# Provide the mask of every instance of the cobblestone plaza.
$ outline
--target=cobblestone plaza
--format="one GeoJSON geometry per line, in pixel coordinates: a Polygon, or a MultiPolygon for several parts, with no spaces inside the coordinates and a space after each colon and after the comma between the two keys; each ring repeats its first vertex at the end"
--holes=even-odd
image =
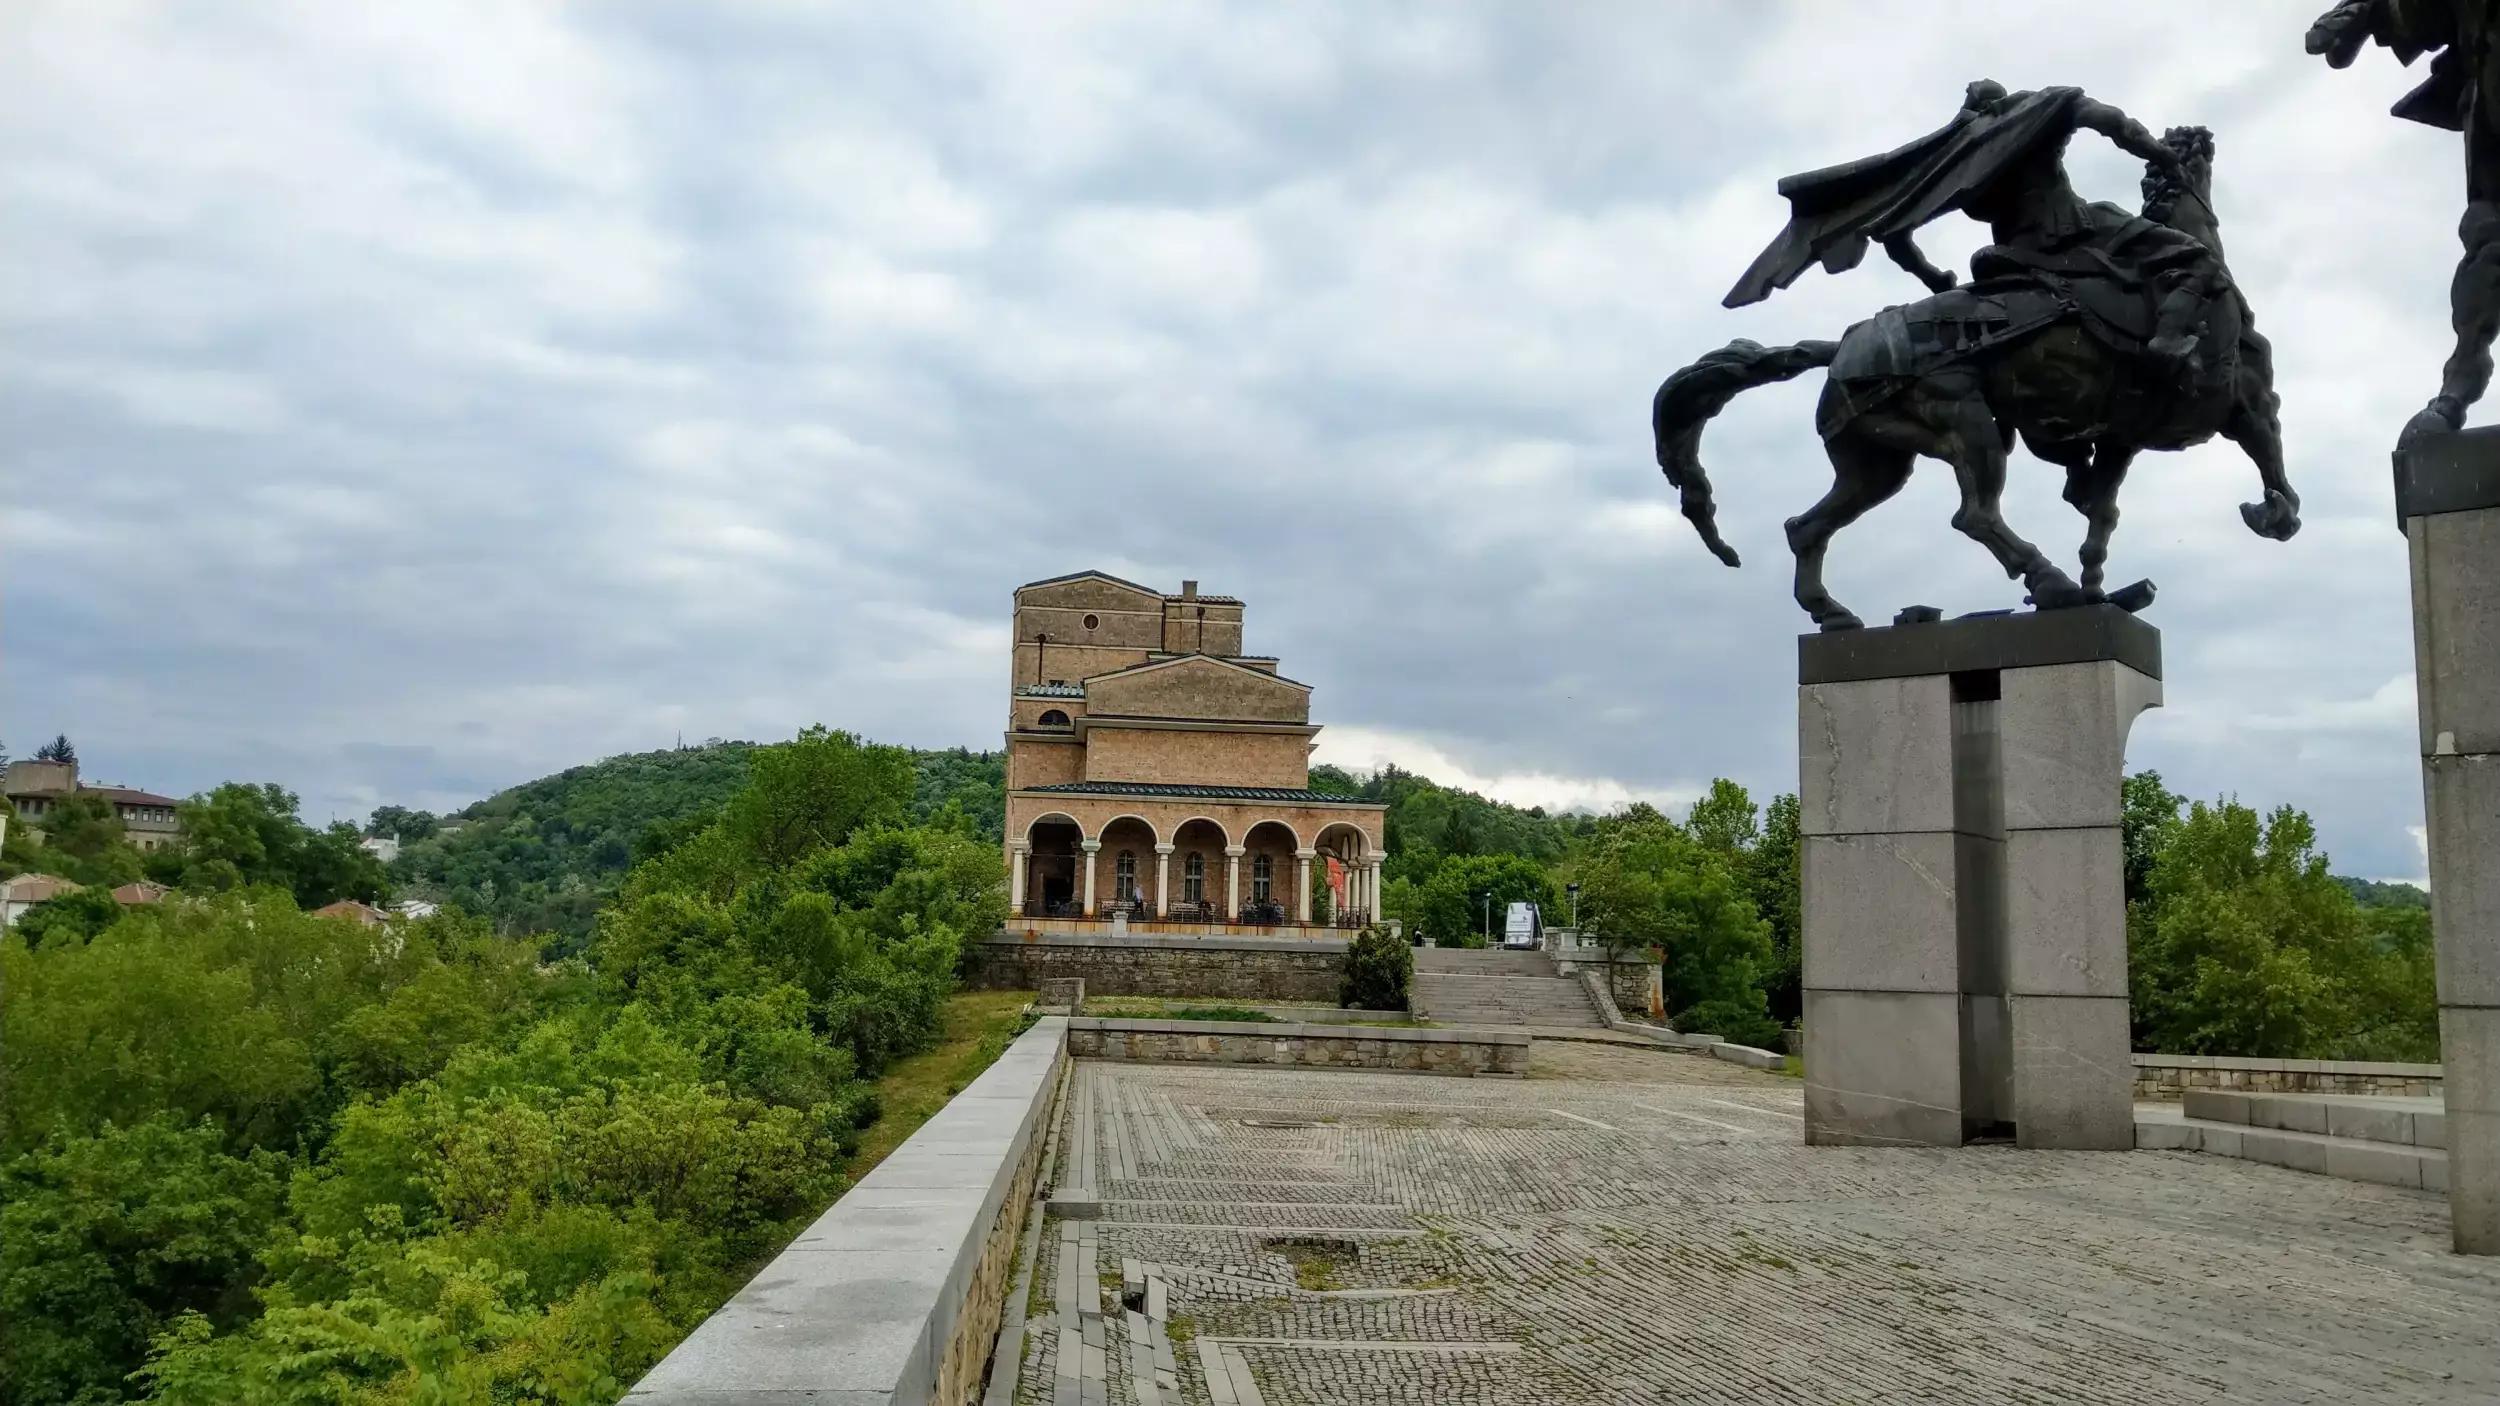
{"type": "Polygon", "coordinates": [[[1040,1232],[1017,1397],[1023,1403],[1125,1402],[1273,1406],[1310,1402],[1538,1403],[2489,1402],[2500,1399],[2500,1263],[2450,1255],[2444,1198],[2186,1153],[2056,1153],[1993,1147],[1895,1150],[1802,1147],[1798,1083],[1684,1055],[1539,1041],[1534,1075],[1514,1080],[1080,1062],[1063,1102],[1053,1181],[1061,1198],[1095,1197],[1098,1218],[1053,1215],[1040,1232]]]}

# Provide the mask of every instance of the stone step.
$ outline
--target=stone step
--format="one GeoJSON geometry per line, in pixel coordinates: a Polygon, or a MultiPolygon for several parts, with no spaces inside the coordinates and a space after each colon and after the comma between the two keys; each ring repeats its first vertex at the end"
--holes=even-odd
{"type": "Polygon", "coordinates": [[[2185,1117],[2166,1106],[2139,1106],[2134,1127],[2138,1149],[2196,1151],[2358,1181],[2443,1193],[2447,1190],[2448,1154],[2441,1148],[2185,1117]]]}
{"type": "Polygon", "coordinates": [[[1454,949],[1426,947],[1415,949],[1415,968],[1417,973],[1554,977],[1557,973],[1550,956],[1541,950],[1473,949],[1454,949]]]}
{"type": "Polygon", "coordinates": [[[2345,1095],[2189,1089],[2183,1093],[2182,1114],[2190,1119],[2430,1148],[2446,1147],[2444,1101],[2439,1098],[2382,1095],[2345,1095]]]}
{"type": "Polygon", "coordinates": [[[1489,1024],[1600,1027],[1604,1024],[1578,978],[1432,972],[1417,972],[1412,989],[1412,1004],[1430,1019],[1448,1025],[1489,1024]]]}

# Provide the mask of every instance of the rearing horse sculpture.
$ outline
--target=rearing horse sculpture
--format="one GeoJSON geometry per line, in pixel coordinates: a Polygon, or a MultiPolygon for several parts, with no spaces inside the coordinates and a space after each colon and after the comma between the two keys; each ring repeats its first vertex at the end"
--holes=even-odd
{"type": "Polygon", "coordinates": [[[1785,525],[1796,558],[1795,599],[1825,631],[1862,624],[1824,588],[1821,565],[1832,535],[1901,489],[1920,455],[1952,465],[1962,493],[1952,525],[1986,547],[2043,610],[2110,600],[2134,610],[2151,600],[2150,582],[2107,594],[2101,584],[2122,481],[2139,451],[2187,449],[2222,433],[2255,461],[2265,498],[2241,510],[2258,535],[2285,540],[2299,529],[2298,500],[2284,474],[2270,354],[2225,266],[2210,197],[2212,139],[2204,128],[2173,128],[2158,144],[2130,118],[2069,88],[2017,94],[1980,82],[1950,126],[1887,155],[1782,182],[1798,214],[1728,298],[1731,306],[1763,297],[1814,263],[1845,270],[1875,241],[1940,292],[1848,328],[1841,339],[1770,348],[1741,339],[1667,378],[1652,405],[1658,461],[1708,548],[1730,567],[1739,559],[1717,532],[1711,486],[1697,455],[1701,428],[1740,391],[1829,367],[1817,417],[1836,482],[1817,504],[1785,525]],[[2078,583],[2008,525],[2000,509],[2009,449],[2017,435],[2033,454],[2067,470],[2064,498],[2088,518],[2078,583]],[[2078,126],[2103,131],[2148,159],[2145,218],[2076,198],[2062,170],[2062,147],[2078,126]],[[1989,221],[1998,240],[1973,258],[1976,281],[1964,288],[1920,257],[1908,235],[1916,225],[1955,208],[1989,221]]]}

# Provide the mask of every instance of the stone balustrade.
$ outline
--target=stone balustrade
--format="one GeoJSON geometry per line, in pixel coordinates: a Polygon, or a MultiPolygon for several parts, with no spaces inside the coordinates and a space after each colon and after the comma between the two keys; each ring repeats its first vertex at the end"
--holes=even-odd
{"type": "Polygon", "coordinates": [[[2216,1089],[2242,1092],[2438,1096],[2442,1093],[2442,1067],[2436,1064],[2155,1054],[2138,1052],[2131,1056],[2134,1067],[2134,1097],[2140,1100],[2177,1101],[2189,1089],[2216,1089]]]}
{"type": "Polygon", "coordinates": [[[1051,1110],[1065,1060],[1066,1017],[1047,1017],[1019,1037],[1001,1057],[856,1185],[644,1377],[624,1399],[633,1406],[775,1406],[779,1403],[877,1402],[884,1406],[969,1400],[976,1396],[1001,1315],[1018,1237],[1031,1203],[1051,1110]]]}

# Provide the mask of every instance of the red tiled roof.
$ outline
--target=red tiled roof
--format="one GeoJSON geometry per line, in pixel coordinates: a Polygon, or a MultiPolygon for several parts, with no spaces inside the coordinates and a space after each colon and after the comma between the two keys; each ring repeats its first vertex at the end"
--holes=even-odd
{"type": "Polygon", "coordinates": [[[127,906],[153,904],[161,901],[174,891],[167,886],[143,880],[122,885],[112,890],[112,895],[119,905],[127,906]]]}
{"type": "Polygon", "coordinates": [[[343,918],[373,926],[383,922],[390,916],[381,910],[355,900],[342,899],[313,910],[312,916],[343,918]]]}
{"type": "Polygon", "coordinates": [[[76,890],[81,886],[61,877],[44,874],[23,874],[0,883],[0,897],[10,902],[29,903],[41,902],[76,890]]]}
{"type": "Polygon", "coordinates": [[[117,804],[142,806],[173,807],[179,804],[176,799],[131,788],[106,786],[80,787],[83,793],[101,796],[117,804]]]}

